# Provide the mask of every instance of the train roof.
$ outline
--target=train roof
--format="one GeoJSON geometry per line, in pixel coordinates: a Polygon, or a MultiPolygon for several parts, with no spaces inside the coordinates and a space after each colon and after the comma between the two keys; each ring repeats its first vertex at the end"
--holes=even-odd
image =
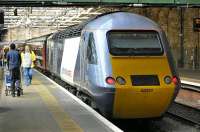
{"type": "Polygon", "coordinates": [[[84,26],[85,25],[71,25],[73,26],[69,26],[67,29],[60,31],[59,31],[55,33],[50,37],[53,39],[60,39],[73,36],[75,37],[76,36],[80,36],[82,30],[84,26]]]}
{"type": "Polygon", "coordinates": [[[116,29],[123,30],[155,30],[157,31],[161,29],[159,25],[150,19],[146,17],[137,14],[126,12],[116,12],[114,13],[110,13],[112,14],[105,15],[96,19],[95,19],[86,25],[84,29],[87,30],[96,30],[94,29],[103,30],[118,30],[116,29]]]}
{"type": "Polygon", "coordinates": [[[159,26],[154,22],[148,18],[143,16],[127,12],[121,12],[117,11],[119,12],[112,12],[106,13],[93,17],[82,23],[78,25],[73,25],[68,27],[64,30],[63,31],[59,31],[55,33],[50,37],[53,39],[60,39],[64,38],[80,36],[83,29],[85,30],[106,29],[111,29],[115,27],[115,29],[135,30],[143,29],[144,30],[160,30],[160,26],[159,26]],[[126,20],[128,21],[123,21],[126,20]]]}
{"type": "Polygon", "coordinates": [[[68,27],[64,30],[63,31],[59,31],[55,33],[51,36],[53,40],[54,39],[60,39],[73,36],[73,37],[80,36],[81,34],[82,29],[86,26],[84,25],[88,25],[87,24],[95,19],[99,18],[100,17],[114,12],[109,12],[107,13],[103,13],[105,14],[98,15],[94,17],[92,17],[81,23],[80,24],[72,25],[68,27]]]}
{"type": "Polygon", "coordinates": [[[42,42],[46,41],[46,39],[53,33],[49,33],[51,34],[48,34],[41,36],[29,39],[24,42],[28,43],[33,43],[38,42],[42,42]]]}

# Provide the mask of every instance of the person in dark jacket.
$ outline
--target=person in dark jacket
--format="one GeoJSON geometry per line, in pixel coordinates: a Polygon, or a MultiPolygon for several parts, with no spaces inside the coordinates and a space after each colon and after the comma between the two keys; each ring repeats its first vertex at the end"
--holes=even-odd
{"type": "MultiPolygon", "coordinates": [[[[7,65],[10,72],[10,74],[12,81],[11,83],[12,93],[13,98],[15,95],[15,82],[18,80],[20,80],[20,72],[21,58],[19,53],[16,49],[16,47],[14,43],[13,42],[10,46],[10,48],[9,52],[8,52],[6,57],[7,59],[7,65]]],[[[17,89],[17,95],[20,96],[20,89],[17,89]]]]}

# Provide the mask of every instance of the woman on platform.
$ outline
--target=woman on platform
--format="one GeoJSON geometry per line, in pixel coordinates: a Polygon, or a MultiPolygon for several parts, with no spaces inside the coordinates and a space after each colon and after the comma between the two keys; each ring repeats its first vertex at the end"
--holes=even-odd
{"type": "Polygon", "coordinates": [[[35,54],[30,48],[27,44],[25,47],[25,48],[24,52],[21,52],[21,56],[23,71],[24,81],[26,86],[29,86],[31,83],[32,79],[32,75],[33,71],[32,69],[34,66],[34,62],[36,59],[35,54]]]}

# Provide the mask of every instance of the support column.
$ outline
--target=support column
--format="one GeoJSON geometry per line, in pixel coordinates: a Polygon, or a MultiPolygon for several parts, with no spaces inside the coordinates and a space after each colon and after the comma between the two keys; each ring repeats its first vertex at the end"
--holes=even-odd
{"type": "Polygon", "coordinates": [[[179,68],[183,68],[184,66],[184,57],[185,59],[184,54],[184,8],[180,7],[179,11],[180,13],[179,12],[180,16],[180,31],[179,35],[180,39],[180,53],[179,64],[178,62],[179,66],[178,64],[179,68]]]}

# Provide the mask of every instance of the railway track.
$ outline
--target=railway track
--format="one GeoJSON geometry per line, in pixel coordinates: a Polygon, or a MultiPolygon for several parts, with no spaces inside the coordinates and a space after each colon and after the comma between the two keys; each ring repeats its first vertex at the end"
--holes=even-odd
{"type": "MultiPolygon", "coordinates": [[[[200,110],[192,107],[185,104],[180,103],[178,102],[174,102],[170,108],[169,109],[167,113],[167,115],[169,115],[173,117],[180,118],[178,119],[184,120],[193,124],[199,127],[200,127],[200,110]]],[[[194,92],[198,92],[199,94],[200,90],[200,84],[196,85],[196,83],[193,83],[191,84],[187,82],[183,82],[185,83],[181,83],[181,87],[182,89],[194,92]]]]}
{"type": "Polygon", "coordinates": [[[189,106],[185,105],[175,102],[174,102],[170,108],[169,109],[167,113],[167,115],[169,115],[176,118],[189,122],[195,125],[196,126],[200,127],[200,110],[193,108],[189,106]]]}
{"type": "Polygon", "coordinates": [[[200,92],[200,84],[196,83],[189,84],[189,83],[185,81],[184,80],[182,84],[181,82],[181,87],[182,89],[191,90],[196,92],[200,92]]]}
{"type": "MultiPolygon", "coordinates": [[[[135,119],[119,120],[112,120],[111,122],[117,126],[125,132],[141,131],[147,132],[145,131],[152,132],[171,132],[173,129],[175,132],[177,129],[181,131],[184,129],[179,129],[181,123],[181,127],[182,126],[190,126],[196,129],[190,129],[195,131],[196,132],[195,130],[199,131],[200,127],[200,110],[195,109],[191,107],[180,104],[176,102],[174,102],[168,111],[162,118],[154,119],[139,119],[133,120],[135,119]],[[173,122],[172,125],[166,125],[167,123],[165,122],[173,122]],[[178,124],[180,125],[177,125],[176,130],[172,126],[176,124],[178,124]]],[[[188,132],[186,131],[188,130],[184,131],[182,132],[188,132]]]]}

